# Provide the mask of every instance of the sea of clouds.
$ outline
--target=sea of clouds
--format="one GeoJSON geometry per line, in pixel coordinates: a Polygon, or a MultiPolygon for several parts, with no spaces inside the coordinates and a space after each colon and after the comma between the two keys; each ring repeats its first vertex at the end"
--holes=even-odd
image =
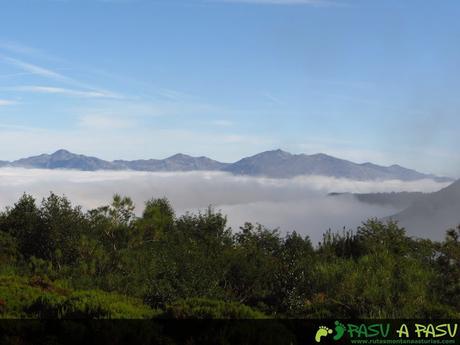
{"type": "Polygon", "coordinates": [[[247,221],[260,223],[271,228],[279,227],[282,232],[296,232],[310,236],[315,243],[320,240],[322,235],[327,229],[340,230],[344,227],[353,229],[366,219],[372,217],[385,217],[401,211],[395,208],[361,203],[351,197],[337,198],[326,196],[331,192],[350,192],[355,193],[411,191],[433,192],[445,187],[448,183],[440,183],[430,180],[424,180],[405,182],[397,180],[383,181],[356,181],[318,176],[305,176],[289,179],[274,179],[240,176],[219,172],[188,172],[160,173],[125,171],[106,171],[88,172],[65,170],[49,170],[10,168],[1,168],[0,173],[0,208],[14,204],[23,193],[28,193],[40,200],[51,192],[69,197],[75,203],[86,209],[93,208],[110,203],[112,196],[116,193],[132,197],[137,207],[137,212],[141,214],[145,200],[166,196],[179,215],[188,211],[196,212],[210,206],[228,215],[229,225],[236,230],[247,221]]]}

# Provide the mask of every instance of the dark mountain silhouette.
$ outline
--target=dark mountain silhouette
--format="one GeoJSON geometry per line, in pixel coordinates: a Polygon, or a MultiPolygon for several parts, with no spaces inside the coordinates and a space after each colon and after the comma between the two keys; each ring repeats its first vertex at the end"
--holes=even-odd
{"type": "Polygon", "coordinates": [[[359,164],[348,161],[323,154],[305,155],[307,154],[293,154],[280,150],[274,150],[261,153],[250,157],[244,158],[237,162],[226,166],[223,170],[236,174],[256,176],[263,176],[277,178],[288,178],[303,175],[316,175],[357,180],[383,180],[396,179],[406,181],[424,179],[428,178],[438,181],[452,181],[451,179],[422,173],[395,165],[388,167],[381,166],[370,163],[359,164]]]}
{"type": "Polygon", "coordinates": [[[447,187],[437,192],[424,195],[418,198],[408,207],[399,213],[389,218],[396,220],[411,233],[421,237],[429,237],[438,239],[442,239],[447,229],[454,227],[460,224],[460,180],[458,180],[447,187]]]}
{"type": "Polygon", "coordinates": [[[427,194],[420,192],[387,192],[385,193],[330,193],[329,196],[332,197],[351,197],[361,202],[374,205],[385,206],[391,206],[399,210],[403,210],[408,207],[412,205],[415,201],[421,198],[427,194]]]}

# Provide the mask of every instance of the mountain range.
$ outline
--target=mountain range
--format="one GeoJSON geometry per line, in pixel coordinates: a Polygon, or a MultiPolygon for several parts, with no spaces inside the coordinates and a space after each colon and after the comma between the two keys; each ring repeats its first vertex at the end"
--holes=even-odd
{"type": "Polygon", "coordinates": [[[430,179],[440,182],[454,181],[449,178],[422,173],[396,165],[382,166],[370,163],[360,164],[319,153],[311,155],[301,154],[293,154],[280,150],[267,151],[240,160],[234,163],[224,163],[205,157],[194,157],[183,154],[177,154],[165,159],[158,159],[136,160],[131,161],[123,160],[108,161],[97,158],[73,153],[62,149],[50,154],[45,154],[21,159],[10,162],[0,160],[0,167],[14,167],[48,169],[71,169],[84,171],[113,170],[156,171],[160,172],[173,171],[223,171],[238,175],[260,176],[272,178],[289,178],[302,175],[317,175],[358,180],[385,180],[396,179],[406,181],[425,179],[430,179]]]}

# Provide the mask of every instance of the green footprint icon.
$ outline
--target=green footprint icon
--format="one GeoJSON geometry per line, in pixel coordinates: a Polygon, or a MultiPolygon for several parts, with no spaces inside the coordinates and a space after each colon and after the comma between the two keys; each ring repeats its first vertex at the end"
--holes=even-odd
{"type": "Polygon", "coordinates": [[[343,324],[338,321],[335,321],[335,331],[336,333],[334,337],[332,338],[336,341],[340,340],[343,336],[346,330],[346,328],[343,324]]]}
{"type": "Polygon", "coordinates": [[[319,328],[315,336],[315,341],[319,343],[320,342],[322,337],[327,335],[332,334],[333,331],[327,327],[325,326],[319,326],[319,328]]]}

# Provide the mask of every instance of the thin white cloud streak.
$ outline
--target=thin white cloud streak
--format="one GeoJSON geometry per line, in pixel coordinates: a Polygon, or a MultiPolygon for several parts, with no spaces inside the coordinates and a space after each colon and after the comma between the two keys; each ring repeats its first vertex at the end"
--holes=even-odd
{"type": "Polygon", "coordinates": [[[284,232],[295,230],[305,235],[311,236],[314,241],[320,240],[322,234],[329,228],[340,231],[343,226],[354,228],[369,217],[384,217],[396,213],[398,209],[360,203],[353,198],[334,198],[326,196],[328,192],[338,191],[349,192],[363,192],[415,190],[428,192],[440,189],[446,185],[427,180],[414,182],[391,181],[377,182],[366,182],[315,176],[292,179],[280,180],[238,176],[217,172],[161,173],[118,171],[81,172],[81,171],[2,168],[0,172],[0,208],[14,203],[24,191],[31,194],[39,200],[47,196],[50,191],[68,196],[74,203],[82,205],[86,209],[100,206],[109,203],[114,193],[118,193],[132,197],[137,207],[137,213],[142,212],[144,202],[149,199],[167,196],[180,215],[188,211],[196,212],[210,205],[228,215],[229,223],[236,230],[246,221],[257,222],[273,228],[278,227],[284,232]]]}
{"type": "Polygon", "coordinates": [[[9,57],[2,57],[2,60],[23,70],[32,74],[38,75],[43,77],[66,82],[72,81],[73,80],[61,74],[46,68],[40,66],[25,62],[21,60],[9,57]]]}
{"type": "MultiPolygon", "coordinates": [[[[114,98],[125,99],[129,97],[81,82],[70,77],[45,67],[9,56],[5,56],[0,53],[0,59],[7,63],[16,67],[24,71],[23,73],[17,73],[0,76],[0,78],[7,78],[26,75],[37,75],[81,88],[86,89],[104,94],[109,94],[114,98]]],[[[0,49],[16,55],[18,54],[27,56],[29,58],[39,58],[54,62],[52,63],[61,63],[66,62],[61,59],[47,54],[37,49],[15,42],[0,42],[0,49]]],[[[154,92],[157,97],[177,102],[194,99],[195,97],[187,93],[162,87],[154,87],[154,92]]],[[[151,83],[145,83],[127,76],[119,76],[106,72],[93,70],[89,73],[102,75],[104,78],[110,77],[125,85],[127,81],[133,84],[139,84],[144,91],[146,86],[152,87],[151,83]]],[[[66,0],[58,0],[61,1],[68,1],[66,0]]],[[[131,2],[133,0],[126,0],[131,2]]]]}
{"type": "Polygon", "coordinates": [[[5,88],[4,89],[12,91],[29,92],[31,93],[63,95],[72,97],[93,98],[116,98],[117,96],[113,94],[102,91],[87,91],[71,89],[67,88],[46,86],[34,85],[26,85],[24,86],[20,86],[5,88]]]}
{"type": "MultiPolygon", "coordinates": [[[[36,87],[39,92],[43,92],[49,89],[47,93],[52,93],[53,89],[57,90],[61,90],[61,92],[53,92],[56,93],[65,94],[69,96],[75,96],[80,97],[85,94],[90,97],[100,97],[123,98],[121,95],[86,84],[47,68],[18,59],[0,55],[1,60],[22,70],[27,73],[40,76],[44,78],[67,84],[87,90],[82,91],[63,88],[41,87],[36,87]]],[[[30,87],[24,86],[24,91],[33,91],[30,87]]],[[[20,92],[20,87],[16,89],[20,92]]]]}

